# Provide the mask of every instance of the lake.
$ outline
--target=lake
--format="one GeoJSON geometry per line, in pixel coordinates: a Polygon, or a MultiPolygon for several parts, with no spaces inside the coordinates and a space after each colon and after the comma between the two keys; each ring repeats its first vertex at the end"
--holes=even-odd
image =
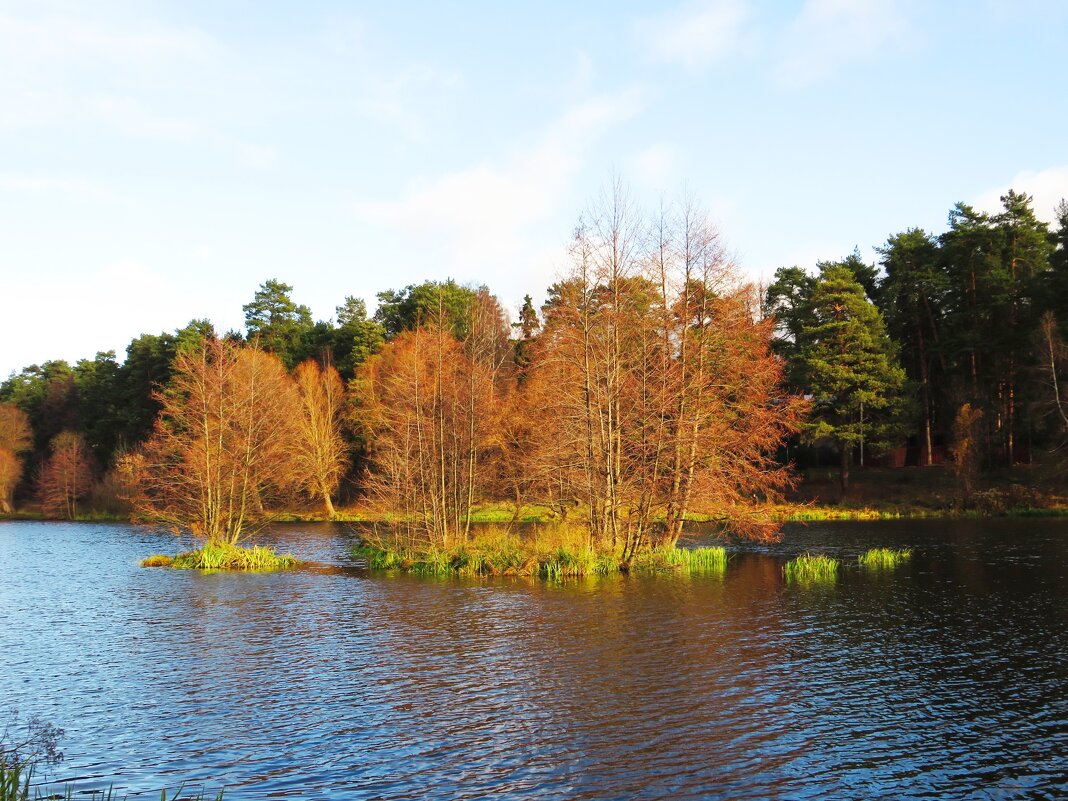
{"type": "Polygon", "coordinates": [[[262,538],[314,564],[278,574],[205,574],[138,567],[141,557],[187,546],[166,533],[114,524],[0,522],[0,703],[63,726],[65,759],[50,775],[83,791],[114,784],[117,792],[152,797],[184,780],[239,799],[295,797],[344,799],[1055,798],[1068,796],[1068,521],[1024,519],[987,521],[908,521],[787,525],[782,542],[767,546],[735,545],[724,576],[615,577],[550,584],[526,579],[449,580],[367,574],[346,555],[355,535],[345,525],[277,525],[262,538]],[[827,553],[847,561],[835,586],[801,587],[783,583],[782,562],[804,551],[827,553]],[[872,546],[913,547],[913,561],[891,573],[867,573],[855,565],[857,555],[872,546]]]}

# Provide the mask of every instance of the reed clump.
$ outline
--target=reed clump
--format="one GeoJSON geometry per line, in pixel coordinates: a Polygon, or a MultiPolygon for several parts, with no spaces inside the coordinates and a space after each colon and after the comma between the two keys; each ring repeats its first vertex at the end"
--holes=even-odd
{"type": "Polygon", "coordinates": [[[902,549],[878,548],[872,548],[858,558],[859,564],[866,568],[875,570],[892,569],[909,560],[912,554],[912,550],[908,548],[902,549]]]}
{"type": "Polygon", "coordinates": [[[715,574],[725,572],[727,564],[727,554],[725,548],[718,546],[712,547],[688,548],[669,547],[653,549],[636,554],[632,562],[631,569],[640,572],[664,572],[673,571],[700,574],[715,574]]]}
{"type": "Polygon", "coordinates": [[[174,560],[174,558],[168,555],[160,554],[156,554],[145,558],[141,562],[141,567],[149,568],[154,567],[172,567],[174,560]]]}
{"type": "Polygon", "coordinates": [[[801,584],[833,583],[837,580],[840,563],[838,559],[822,555],[803,554],[783,565],[783,571],[786,581],[801,584]]]}
{"type": "MultiPolygon", "coordinates": [[[[226,543],[207,543],[199,549],[179,554],[172,560],[170,566],[177,569],[220,570],[266,572],[291,568],[299,564],[291,554],[279,554],[269,547],[263,546],[243,547],[226,543]]],[[[142,566],[155,566],[146,564],[147,558],[142,566]]]]}

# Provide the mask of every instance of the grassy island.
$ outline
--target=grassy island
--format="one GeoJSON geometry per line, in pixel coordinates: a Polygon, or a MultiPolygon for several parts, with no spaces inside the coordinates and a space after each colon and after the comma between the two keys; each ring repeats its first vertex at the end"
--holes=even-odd
{"type": "Polygon", "coordinates": [[[565,578],[633,572],[655,573],[678,572],[710,574],[721,573],[726,569],[727,555],[723,546],[691,548],[670,546],[645,549],[625,561],[617,549],[589,542],[588,538],[566,529],[553,529],[526,539],[494,528],[470,537],[467,541],[448,546],[421,546],[382,541],[366,541],[352,548],[352,558],[366,563],[369,569],[441,576],[528,576],[554,580],[565,578]]]}
{"type": "Polygon", "coordinates": [[[243,547],[235,544],[223,543],[207,543],[198,549],[181,553],[174,557],[160,554],[149,556],[141,562],[141,567],[168,567],[179,569],[255,571],[262,572],[291,568],[299,564],[292,555],[286,554],[279,555],[271,548],[264,546],[243,547]]]}

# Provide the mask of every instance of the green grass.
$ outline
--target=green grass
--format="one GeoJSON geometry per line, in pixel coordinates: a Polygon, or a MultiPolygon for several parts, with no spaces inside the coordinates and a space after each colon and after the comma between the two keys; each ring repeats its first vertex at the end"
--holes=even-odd
{"type": "Polygon", "coordinates": [[[802,584],[833,583],[837,580],[840,562],[836,558],[819,555],[803,554],[785,564],[783,568],[784,576],[788,582],[802,584]]]}
{"type": "Polygon", "coordinates": [[[891,569],[910,559],[912,554],[911,549],[872,548],[858,558],[859,564],[868,569],[891,569]]]}
{"type": "Polygon", "coordinates": [[[726,548],[718,547],[686,548],[658,548],[638,553],[632,562],[631,569],[637,572],[660,572],[675,571],[691,573],[714,574],[725,572],[727,562],[726,548]]]}
{"type": "Polygon", "coordinates": [[[30,793],[30,770],[24,770],[21,765],[16,764],[7,766],[0,764],[0,801],[28,801],[34,797],[30,793]]]}
{"type": "MultiPolygon", "coordinates": [[[[293,567],[298,564],[296,559],[288,554],[279,555],[271,548],[264,546],[241,547],[236,545],[208,543],[196,550],[179,554],[172,560],[171,567],[179,569],[219,570],[242,571],[274,571],[293,567]]],[[[141,566],[158,566],[146,563],[160,558],[156,556],[147,558],[141,566]]]]}

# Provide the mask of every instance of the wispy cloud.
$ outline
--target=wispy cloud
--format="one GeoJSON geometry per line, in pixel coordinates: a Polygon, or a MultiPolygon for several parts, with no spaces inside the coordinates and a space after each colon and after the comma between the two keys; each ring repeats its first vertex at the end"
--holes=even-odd
{"type": "Polygon", "coordinates": [[[1068,199],[1068,165],[1049,167],[1039,171],[1028,170],[1017,173],[1007,184],[984,191],[974,198],[971,203],[978,209],[990,213],[997,213],[1003,209],[1000,198],[1011,189],[1028,194],[1033,196],[1033,208],[1037,217],[1051,223],[1055,218],[1054,210],[1061,199],[1068,199]]]}
{"type": "Polygon", "coordinates": [[[892,44],[902,42],[908,31],[905,15],[898,0],[807,0],[800,13],[788,28],[782,46],[783,55],[775,74],[782,84],[794,86],[808,85],[831,75],[847,64],[874,58],[892,44]]]}
{"type": "Polygon", "coordinates": [[[358,112],[369,119],[395,128],[402,136],[415,141],[425,141],[431,132],[424,112],[427,104],[437,101],[464,84],[459,72],[440,69],[428,64],[414,63],[402,67],[392,73],[364,72],[365,76],[359,87],[355,105],[358,112]]]}
{"type": "Polygon", "coordinates": [[[91,60],[97,62],[128,64],[134,60],[142,63],[167,61],[177,58],[206,58],[218,49],[211,38],[198,29],[141,22],[120,25],[67,15],[45,15],[31,18],[0,14],[0,49],[5,61],[35,64],[91,60]]]}
{"type": "Polygon", "coordinates": [[[60,177],[34,174],[0,173],[0,192],[40,194],[61,194],[89,200],[115,200],[118,196],[111,188],[95,182],[78,177],[60,177]]]}
{"type": "MultiPolygon", "coordinates": [[[[0,127],[18,128],[97,115],[126,117],[125,122],[144,129],[148,119],[130,120],[130,112],[115,97],[138,91],[164,76],[204,72],[217,61],[223,51],[208,35],[194,28],[171,26],[152,21],[124,20],[120,23],[83,16],[75,17],[66,10],[61,14],[28,11],[21,16],[0,13],[0,127]],[[106,99],[87,102],[81,87],[91,83],[106,99]]],[[[173,128],[173,120],[164,127],[173,128]]]]}
{"type": "Polygon", "coordinates": [[[187,141],[195,137],[200,131],[198,124],[191,120],[179,117],[158,115],[143,107],[141,103],[130,97],[99,97],[90,102],[93,113],[100,119],[126,135],[142,137],[187,141]]]}
{"type": "Polygon", "coordinates": [[[366,224],[390,229],[408,240],[414,238],[425,250],[444,255],[436,261],[435,274],[451,274],[459,278],[485,276],[502,267],[532,266],[532,229],[555,214],[569,194],[574,177],[581,167],[588,152],[612,127],[634,116],[642,106],[641,92],[634,90],[594,98],[574,107],[548,126],[533,144],[518,148],[497,163],[485,162],[439,176],[414,187],[397,200],[363,200],[353,206],[357,217],[366,224]]]}
{"type": "Polygon", "coordinates": [[[741,48],[745,39],[746,27],[752,16],[751,8],[742,0],[709,0],[705,2],[691,3],[656,17],[640,19],[636,25],[636,32],[642,47],[656,60],[680,64],[693,69],[704,68],[728,58],[741,48]]]}

